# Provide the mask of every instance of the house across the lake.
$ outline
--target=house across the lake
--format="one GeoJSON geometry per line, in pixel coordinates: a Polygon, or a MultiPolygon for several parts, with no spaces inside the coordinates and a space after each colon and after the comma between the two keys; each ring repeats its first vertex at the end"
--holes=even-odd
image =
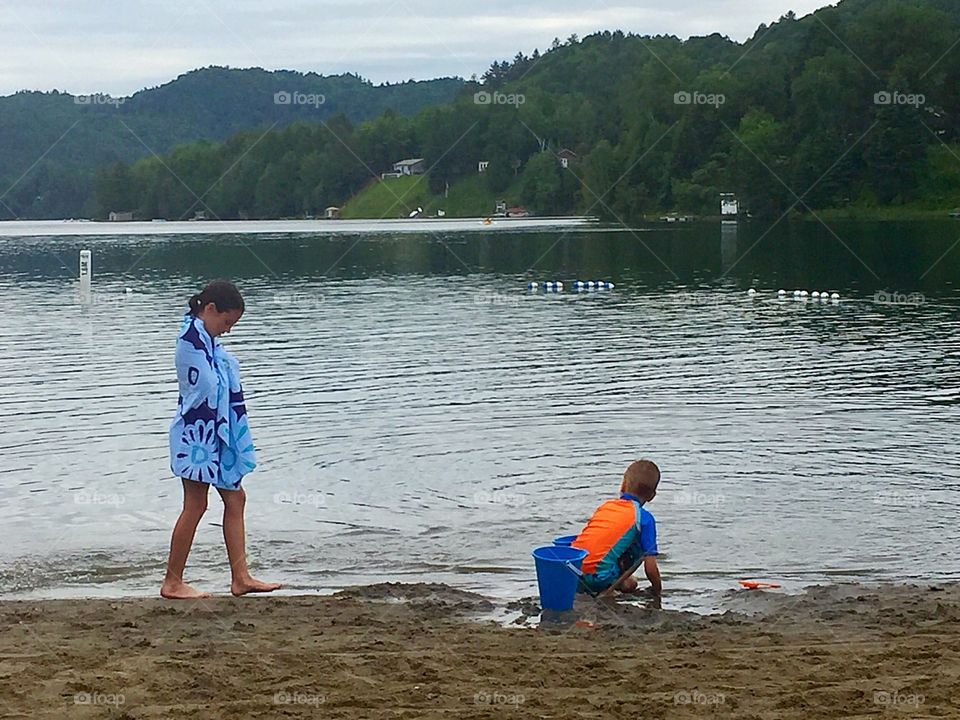
{"type": "Polygon", "coordinates": [[[721,215],[724,221],[737,221],[739,213],[739,203],[734,193],[721,193],[720,197],[721,201],[721,215]]]}
{"type": "Polygon", "coordinates": [[[393,165],[394,172],[400,175],[413,175],[422,174],[427,171],[424,158],[413,158],[399,161],[393,165]]]}
{"type": "Polygon", "coordinates": [[[564,169],[569,168],[570,164],[576,159],[577,155],[573,151],[563,147],[557,154],[559,160],[561,165],[564,169]]]}
{"type": "Polygon", "coordinates": [[[324,219],[340,219],[340,208],[335,206],[330,206],[325,209],[324,214],[324,219]]]}
{"type": "Polygon", "coordinates": [[[478,173],[484,173],[488,169],[489,165],[489,161],[478,161],[478,173]]]}
{"type": "Polygon", "coordinates": [[[126,222],[133,221],[134,217],[133,211],[125,211],[119,212],[115,211],[111,211],[108,216],[108,220],[112,222],[126,222]]]}

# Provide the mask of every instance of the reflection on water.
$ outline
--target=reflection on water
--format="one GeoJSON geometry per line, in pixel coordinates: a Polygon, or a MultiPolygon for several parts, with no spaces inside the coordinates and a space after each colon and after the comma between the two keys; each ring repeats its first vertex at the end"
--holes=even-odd
{"type": "MultiPolygon", "coordinates": [[[[735,235],[714,225],[629,232],[312,237],[7,238],[0,245],[0,418],[0,493],[7,541],[0,550],[0,592],[38,595],[153,593],[159,579],[181,491],[167,469],[166,431],[176,400],[171,351],[185,300],[206,277],[236,278],[248,299],[248,313],[226,341],[241,360],[261,466],[247,480],[249,549],[261,572],[301,592],[380,580],[437,580],[501,596],[534,593],[530,548],[577,529],[595,505],[615,491],[624,466],[641,454],[663,467],[662,490],[650,508],[658,518],[669,604],[707,608],[740,577],[773,577],[789,588],[838,576],[879,579],[955,576],[957,461],[949,450],[957,417],[957,281],[960,252],[934,264],[955,240],[953,225],[846,226],[842,243],[818,227],[785,228],[754,244],[766,228],[741,227],[735,235]],[[615,292],[532,294],[524,290],[529,279],[613,279],[615,292]],[[80,247],[94,250],[94,294],[91,306],[78,306],[73,276],[80,247]],[[839,304],[776,299],[777,288],[840,291],[839,304]],[[923,293],[924,302],[899,305],[873,301],[876,291],[923,293]]],[[[216,497],[197,537],[188,571],[204,587],[227,587],[216,497]]]]}
{"type": "Polygon", "coordinates": [[[739,257],[737,251],[737,243],[739,227],[736,222],[726,221],[721,224],[721,266],[723,273],[729,273],[733,268],[739,257]]]}

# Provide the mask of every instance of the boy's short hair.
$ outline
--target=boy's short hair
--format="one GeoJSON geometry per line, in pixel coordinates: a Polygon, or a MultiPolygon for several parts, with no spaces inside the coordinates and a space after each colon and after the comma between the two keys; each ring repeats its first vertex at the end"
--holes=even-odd
{"type": "Polygon", "coordinates": [[[621,489],[625,492],[643,498],[651,498],[655,492],[660,479],[660,471],[657,465],[653,462],[645,459],[641,459],[630,464],[624,474],[621,489]]]}

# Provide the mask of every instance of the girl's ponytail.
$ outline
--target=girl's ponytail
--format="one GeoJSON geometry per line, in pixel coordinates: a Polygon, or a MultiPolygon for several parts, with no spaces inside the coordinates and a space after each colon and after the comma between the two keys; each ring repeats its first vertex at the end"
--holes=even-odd
{"type": "Polygon", "coordinates": [[[199,293],[195,294],[188,300],[189,314],[197,316],[207,304],[213,303],[219,312],[238,309],[243,311],[245,307],[244,300],[235,285],[225,280],[217,280],[210,283],[199,293]]]}
{"type": "Polygon", "coordinates": [[[189,310],[189,314],[196,316],[199,313],[203,306],[202,300],[201,293],[197,293],[192,296],[188,301],[189,310]]]}

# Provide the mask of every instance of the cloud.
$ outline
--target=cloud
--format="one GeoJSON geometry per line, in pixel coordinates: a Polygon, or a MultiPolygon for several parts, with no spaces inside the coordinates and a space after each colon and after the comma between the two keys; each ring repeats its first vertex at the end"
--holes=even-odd
{"type": "Polygon", "coordinates": [[[503,0],[464,3],[436,0],[360,0],[321,2],[298,0],[64,0],[47,4],[17,0],[0,5],[0,44],[5,50],[0,72],[0,94],[23,89],[60,89],[76,93],[105,92],[120,96],[166,81],[190,69],[211,65],[294,69],[329,74],[354,71],[376,82],[455,75],[482,74],[493,61],[512,58],[516,53],[548,48],[552,39],[617,29],[643,34],[701,35],[718,32],[743,41],[762,23],[770,23],[791,9],[801,15],[827,4],[817,0],[801,0],[788,5],[786,0],[675,0],[671,2],[604,0],[534,0],[522,4],[503,0]]]}

